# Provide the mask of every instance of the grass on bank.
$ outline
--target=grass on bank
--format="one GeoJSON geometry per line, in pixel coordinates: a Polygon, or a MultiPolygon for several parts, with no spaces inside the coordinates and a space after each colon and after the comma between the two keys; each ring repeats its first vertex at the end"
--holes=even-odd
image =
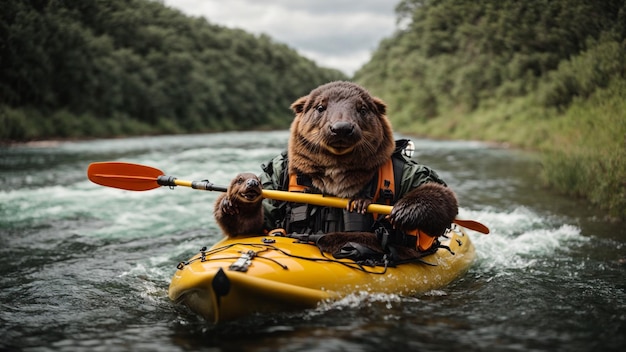
{"type": "Polygon", "coordinates": [[[592,203],[606,209],[611,217],[626,220],[626,98],[626,80],[613,80],[606,88],[599,89],[584,99],[575,98],[566,109],[549,108],[540,103],[539,93],[518,98],[493,100],[473,112],[451,111],[431,120],[412,123],[404,123],[399,128],[405,132],[442,138],[481,140],[505,143],[515,147],[536,150],[542,154],[542,178],[545,184],[567,194],[586,198],[592,203]]]}

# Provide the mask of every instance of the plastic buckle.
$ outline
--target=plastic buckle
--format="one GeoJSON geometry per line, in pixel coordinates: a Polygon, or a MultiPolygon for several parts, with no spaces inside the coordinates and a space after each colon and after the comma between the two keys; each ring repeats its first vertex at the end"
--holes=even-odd
{"type": "Polygon", "coordinates": [[[251,250],[248,251],[243,253],[241,257],[237,259],[234,263],[229,266],[229,270],[233,271],[246,272],[251,264],[252,263],[252,259],[256,256],[255,252],[251,250]]]}

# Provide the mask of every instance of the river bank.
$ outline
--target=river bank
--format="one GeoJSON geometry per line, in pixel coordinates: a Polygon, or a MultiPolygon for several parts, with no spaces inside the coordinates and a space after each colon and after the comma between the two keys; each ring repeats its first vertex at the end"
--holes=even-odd
{"type": "Polygon", "coordinates": [[[487,141],[535,152],[541,156],[541,172],[537,177],[537,182],[573,197],[587,199],[590,204],[607,210],[606,221],[626,220],[626,141],[626,81],[616,80],[606,88],[600,89],[587,99],[576,99],[565,109],[546,108],[537,103],[537,95],[492,102],[473,112],[451,111],[440,117],[414,123],[401,123],[397,128],[404,133],[437,138],[487,141]]]}

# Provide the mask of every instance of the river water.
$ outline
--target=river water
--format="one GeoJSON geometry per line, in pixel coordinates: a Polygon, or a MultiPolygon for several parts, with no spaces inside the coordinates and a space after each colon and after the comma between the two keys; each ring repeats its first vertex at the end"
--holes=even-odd
{"type": "Polygon", "coordinates": [[[208,180],[225,186],[233,175],[244,170],[259,173],[261,164],[286,148],[287,131],[99,140],[0,147],[0,351],[384,351],[395,350],[428,351],[625,351],[626,345],[626,233],[623,223],[606,222],[602,211],[544,188],[539,177],[540,165],[534,155],[474,142],[415,140],[417,160],[436,169],[457,194],[461,205],[460,218],[480,220],[493,230],[488,236],[469,231],[479,257],[466,275],[448,287],[411,297],[356,293],[343,300],[301,312],[257,316],[213,327],[168,299],[167,289],[177,263],[189,258],[203,246],[214,244],[220,237],[210,209],[218,194],[183,188],[133,192],[97,186],[86,179],[86,169],[90,162],[119,160],[149,165],[184,180],[208,180]]]}

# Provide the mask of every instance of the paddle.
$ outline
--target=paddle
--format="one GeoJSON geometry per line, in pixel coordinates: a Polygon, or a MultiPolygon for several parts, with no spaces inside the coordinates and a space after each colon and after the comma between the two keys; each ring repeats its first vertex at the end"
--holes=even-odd
{"type": "MultiPolygon", "coordinates": [[[[180,180],[174,177],[165,175],[161,170],[148,166],[123,162],[96,162],[89,165],[87,171],[88,179],[99,185],[133,191],[143,191],[155,189],[164,186],[174,187],[181,186],[202,190],[226,192],[228,188],[215,185],[207,180],[197,181],[190,181],[180,180]]],[[[271,190],[262,190],[262,197],[270,199],[289,202],[302,203],[339,208],[346,208],[350,200],[349,199],[316,194],[271,190]]],[[[467,220],[455,219],[454,222],[460,226],[485,234],[489,234],[489,229],[481,223],[473,220],[467,220]]],[[[390,214],[392,206],[377,204],[370,204],[366,210],[371,213],[390,214]]]]}

